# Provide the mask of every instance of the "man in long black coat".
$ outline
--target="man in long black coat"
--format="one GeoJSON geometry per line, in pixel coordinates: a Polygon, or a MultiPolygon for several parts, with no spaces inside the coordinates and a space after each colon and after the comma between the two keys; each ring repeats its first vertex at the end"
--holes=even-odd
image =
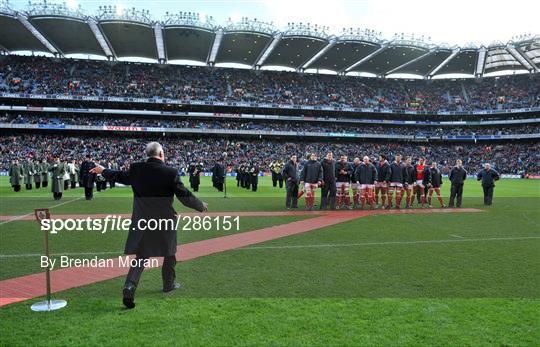
{"type": "Polygon", "coordinates": [[[93,194],[94,185],[96,178],[96,174],[90,172],[96,165],[92,160],[90,155],[86,155],[86,160],[81,163],[80,172],[82,187],[84,187],[86,200],[92,200],[93,194]]]}
{"type": "Polygon", "coordinates": [[[199,189],[200,183],[200,174],[202,171],[202,161],[200,164],[195,161],[194,161],[189,165],[188,170],[190,186],[196,193],[199,189]]]}
{"type": "Polygon", "coordinates": [[[298,171],[297,156],[291,154],[290,161],[285,164],[282,171],[282,176],[286,183],[286,209],[297,208],[298,198],[298,171]]]}
{"type": "Polygon", "coordinates": [[[456,166],[452,168],[449,174],[449,179],[451,182],[451,190],[449,202],[449,207],[454,208],[454,201],[457,197],[457,208],[461,207],[462,203],[462,198],[464,182],[467,177],[467,172],[462,166],[462,161],[458,159],[456,162],[456,166]]]}
{"type": "Polygon", "coordinates": [[[333,158],[333,152],[328,152],[325,158],[321,161],[321,165],[323,172],[323,183],[321,195],[321,201],[320,210],[326,210],[328,205],[331,210],[335,210],[335,201],[337,190],[336,186],[335,167],[335,161],[333,158]]]}
{"type": "Polygon", "coordinates": [[[217,190],[221,192],[224,190],[225,170],[222,159],[219,160],[219,161],[215,163],[211,170],[212,174],[212,179],[213,187],[217,189],[217,190]]]}
{"type": "Polygon", "coordinates": [[[484,205],[492,205],[493,193],[495,185],[495,181],[499,179],[500,175],[496,170],[492,169],[490,164],[486,163],[484,169],[480,171],[477,175],[477,180],[481,181],[483,189],[484,195],[484,205]]]}
{"type": "Polygon", "coordinates": [[[176,225],[177,215],[173,207],[174,195],[183,205],[201,212],[207,211],[207,205],[192,194],[181,182],[178,171],[164,163],[165,158],[162,146],[156,142],[150,142],[146,148],[147,161],[132,164],[128,171],[111,170],[99,165],[92,169],[90,173],[101,174],[108,180],[113,180],[132,187],[134,198],[131,226],[125,246],[125,254],[136,254],[137,262],[131,267],[127,275],[123,291],[123,302],[126,307],[131,308],[135,307],[134,298],[135,291],[144,268],[144,261],[151,257],[164,257],[162,268],[163,291],[168,292],[181,286],[175,282],[175,274],[177,239],[176,225]],[[160,226],[157,230],[146,230],[144,226],[151,220],[155,220],[160,226]]]}

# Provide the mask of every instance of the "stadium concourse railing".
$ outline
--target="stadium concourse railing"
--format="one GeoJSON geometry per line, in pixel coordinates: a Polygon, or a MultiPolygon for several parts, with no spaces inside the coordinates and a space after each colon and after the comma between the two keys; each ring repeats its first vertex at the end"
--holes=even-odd
{"type": "Polygon", "coordinates": [[[486,135],[454,135],[434,136],[412,135],[380,134],[340,132],[318,132],[284,131],[246,130],[214,129],[204,128],[177,128],[130,126],[104,125],[97,126],[81,125],[51,124],[32,124],[0,123],[0,129],[48,130],[71,131],[121,132],[142,133],[200,134],[259,136],[287,137],[341,138],[374,139],[392,139],[413,141],[440,140],[468,141],[485,140],[535,139],[540,138],[540,133],[530,134],[486,135]]]}
{"type": "Polygon", "coordinates": [[[366,108],[358,108],[346,106],[321,106],[299,105],[234,101],[189,100],[185,100],[162,98],[157,97],[153,98],[120,97],[112,96],[84,96],[57,94],[55,95],[17,93],[0,93],[0,98],[19,99],[69,100],[88,101],[137,103],[150,104],[165,104],[186,105],[231,107],[238,108],[240,107],[262,109],[272,109],[305,110],[334,111],[348,113],[370,113],[393,114],[420,115],[489,115],[534,112],[540,111],[540,107],[534,107],[510,109],[490,110],[460,111],[417,111],[396,109],[366,108]]]}
{"type": "Polygon", "coordinates": [[[160,111],[119,109],[46,107],[0,105],[0,111],[42,113],[81,114],[98,115],[108,115],[156,117],[165,116],[184,118],[204,118],[227,119],[260,120],[258,121],[291,121],[310,122],[343,123],[379,125],[388,125],[439,126],[468,126],[491,125],[508,125],[540,123],[540,118],[507,119],[497,120],[461,121],[446,121],[394,120],[343,118],[327,117],[301,116],[288,116],[256,114],[230,113],[194,112],[160,111]]]}

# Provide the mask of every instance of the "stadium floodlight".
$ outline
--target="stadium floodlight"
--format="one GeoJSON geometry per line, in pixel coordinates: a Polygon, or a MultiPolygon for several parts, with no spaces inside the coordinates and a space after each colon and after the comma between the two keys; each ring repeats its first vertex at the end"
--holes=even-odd
{"type": "Polygon", "coordinates": [[[14,16],[16,15],[16,11],[12,9],[10,5],[8,0],[0,0],[0,13],[6,14],[9,15],[14,16]]]}
{"type": "Polygon", "coordinates": [[[382,32],[376,32],[375,30],[369,29],[354,28],[350,28],[343,28],[342,33],[339,37],[339,41],[358,41],[371,42],[381,44],[384,40],[380,37],[382,37],[382,32]]]}
{"type": "Polygon", "coordinates": [[[215,22],[212,16],[202,16],[202,20],[200,14],[195,12],[184,12],[180,11],[182,12],[172,13],[166,12],[165,18],[161,23],[162,27],[169,26],[183,26],[205,28],[205,29],[214,30],[216,26],[215,22]]]}
{"type": "Polygon", "coordinates": [[[394,46],[412,46],[419,47],[427,49],[432,49],[436,47],[431,41],[431,37],[425,37],[424,35],[418,36],[413,33],[409,34],[403,33],[396,33],[391,43],[394,46]]]}
{"type": "Polygon", "coordinates": [[[47,2],[47,0],[41,0],[37,1],[30,1],[28,4],[28,9],[26,10],[26,14],[28,17],[41,16],[56,16],[71,17],[86,20],[87,16],[83,12],[81,5],[75,6],[68,6],[65,2],[61,3],[47,2]]]}
{"type": "Polygon", "coordinates": [[[315,61],[318,59],[330,49],[337,43],[337,39],[336,38],[332,38],[327,45],[310,59],[300,68],[304,70],[306,69],[315,61]]]}
{"type": "Polygon", "coordinates": [[[154,29],[156,44],[158,54],[158,58],[160,62],[164,62],[165,60],[164,43],[163,39],[162,28],[160,24],[155,24],[154,29]]]}
{"type": "Polygon", "coordinates": [[[272,41],[268,47],[258,60],[255,65],[260,67],[266,60],[270,54],[275,48],[282,38],[282,33],[277,33],[279,34],[275,35],[272,41]]]}
{"type": "Polygon", "coordinates": [[[475,75],[476,77],[480,77],[483,75],[484,71],[487,54],[487,50],[484,46],[478,50],[478,59],[475,71],[475,75]]]}
{"type": "Polygon", "coordinates": [[[38,31],[28,20],[25,16],[21,14],[17,14],[17,18],[35,37],[51,52],[56,55],[60,54],[61,55],[63,54],[57,49],[38,31]]]}
{"type": "Polygon", "coordinates": [[[114,55],[112,51],[104,37],[100,29],[98,28],[97,24],[94,19],[88,19],[88,24],[90,28],[97,40],[102,49],[105,53],[107,57],[114,57],[114,55]]]}
{"type": "Polygon", "coordinates": [[[109,6],[100,6],[98,9],[98,13],[96,17],[99,21],[127,21],[143,23],[151,26],[154,24],[150,14],[149,10],[132,8],[124,8],[120,5],[116,6],[117,5],[112,6],[108,5],[109,6]]]}
{"type": "Polygon", "coordinates": [[[277,31],[276,27],[274,26],[272,22],[264,22],[257,19],[250,19],[247,17],[243,17],[238,21],[234,21],[230,18],[225,27],[225,31],[230,32],[256,32],[263,33],[271,35],[275,35],[277,31]]]}
{"type": "Polygon", "coordinates": [[[223,29],[219,28],[216,34],[214,41],[208,61],[209,64],[213,64],[215,62],[222,40],[224,33],[223,29]]]}
{"type": "Polygon", "coordinates": [[[325,40],[330,38],[329,31],[329,26],[321,26],[317,24],[312,25],[311,23],[296,23],[288,23],[287,28],[282,35],[286,37],[289,36],[304,36],[320,38],[325,40]]]}

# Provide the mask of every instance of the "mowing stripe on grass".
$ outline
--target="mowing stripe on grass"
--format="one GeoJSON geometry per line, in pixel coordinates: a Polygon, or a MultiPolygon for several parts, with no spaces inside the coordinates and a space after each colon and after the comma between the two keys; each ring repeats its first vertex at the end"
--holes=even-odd
{"type": "MultiPolygon", "coordinates": [[[[203,214],[196,212],[188,212],[179,214],[179,217],[188,216],[208,216],[212,217],[225,216],[230,216],[234,217],[238,216],[243,217],[269,217],[292,216],[314,216],[320,214],[315,211],[310,212],[306,211],[244,211],[242,212],[207,212],[203,214]]],[[[107,214],[55,214],[50,218],[66,220],[64,219],[84,219],[88,218],[95,219],[104,219],[108,216],[113,216],[125,218],[131,218],[131,213],[123,213],[119,214],[111,213],[107,214]]],[[[16,216],[6,215],[0,216],[0,221],[7,221],[0,223],[0,225],[8,222],[17,220],[20,221],[30,221],[35,219],[33,213],[28,213],[30,214],[16,216]]]]}
{"type": "MultiPolygon", "coordinates": [[[[334,211],[320,215],[312,214],[317,217],[247,232],[240,233],[199,241],[177,246],[177,260],[184,261],[212,254],[288,236],[294,235],[356,219],[376,214],[416,214],[460,212],[478,212],[482,210],[470,209],[453,209],[419,210],[406,210],[343,211],[334,211]]],[[[132,258],[132,256],[121,256],[112,259],[113,266],[105,268],[79,267],[63,268],[51,271],[52,293],[87,285],[125,275],[129,268],[121,266],[121,261],[132,258]]],[[[43,273],[33,274],[0,281],[0,307],[6,305],[46,295],[45,286],[45,277],[43,273]]],[[[162,258],[158,258],[158,266],[161,266],[162,258]]]]}
{"type": "MultiPolygon", "coordinates": [[[[10,216],[0,216],[0,225],[3,225],[14,221],[23,220],[35,220],[34,213],[35,212],[31,212],[24,215],[10,216]],[[2,217],[6,217],[7,218],[2,218],[2,217]]],[[[85,197],[84,196],[80,196],[80,197],[51,206],[47,207],[50,209],[57,207],[76,201],[80,200],[85,197]]]]}
{"type": "Polygon", "coordinates": [[[428,240],[404,241],[371,242],[342,244],[323,244],[293,245],[271,246],[264,246],[246,247],[235,249],[236,251],[249,250],[280,249],[316,248],[339,247],[355,247],[368,246],[391,245],[421,244],[451,243],[470,242],[506,241],[514,241],[536,239],[540,239],[540,236],[523,236],[521,237],[494,238],[458,239],[428,240]]]}

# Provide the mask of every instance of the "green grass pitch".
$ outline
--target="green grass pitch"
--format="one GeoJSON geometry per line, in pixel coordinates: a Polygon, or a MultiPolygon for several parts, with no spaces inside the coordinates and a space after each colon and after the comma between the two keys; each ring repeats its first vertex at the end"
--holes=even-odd
{"type": "MultiPolygon", "coordinates": [[[[420,345],[463,346],[540,346],[540,180],[502,180],[497,183],[493,207],[483,207],[480,183],[468,179],[465,189],[464,207],[483,209],[478,213],[403,215],[374,215],[296,235],[179,263],[176,273],[184,288],[168,294],[160,292],[160,270],[145,271],[137,293],[136,310],[123,310],[120,299],[123,277],[55,294],[69,302],[65,309],[50,313],[33,313],[28,306],[39,299],[0,308],[0,345],[238,345],[361,345],[416,346],[420,345]]],[[[30,213],[37,207],[50,207],[53,214],[129,213],[132,201],[130,189],[120,188],[97,193],[91,202],[83,201],[81,189],[67,190],[59,206],[47,189],[13,193],[5,176],[0,181],[0,215],[20,215],[30,213]]],[[[0,224],[0,280],[41,271],[38,262],[42,239],[36,223],[31,221],[13,221],[0,224]]],[[[234,178],[228,178],[228,198],[212,189],[209,178],[203,178],[199,196],[209,202],[210,211],[279,211],[284,209],[284,190],[271,187],[270,178],[261,178],[258,193],[237,188],[234,178]]],[[[102,257],[112,257],[122,252],[125,233],[117,231],[103,234],[86,231],[51,235],[51,253],[100,253],[102,257]]],[[[301,220],[311,216],[241,217],[240,232],[301,220]]],[[[203,232],[179,232],[179,243],[185,243],[224,235],[228,232],[211,230],[203,232]]],[[[443,196],[447,203],[449,184],[443,185],[443,196]]]]}

